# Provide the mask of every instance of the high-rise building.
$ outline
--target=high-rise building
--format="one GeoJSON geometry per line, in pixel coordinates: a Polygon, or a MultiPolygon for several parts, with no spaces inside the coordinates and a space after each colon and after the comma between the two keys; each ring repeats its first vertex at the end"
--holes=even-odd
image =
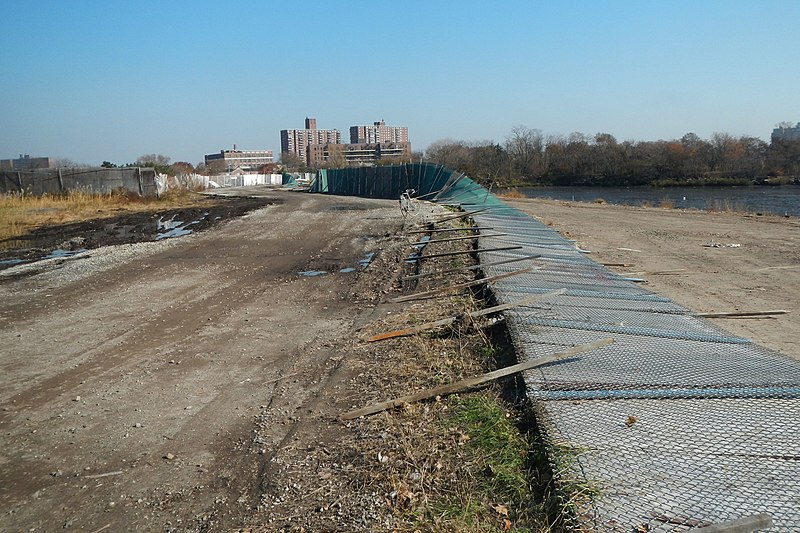
{"type": "Polygon", "coordinates": [[[329,130],[321,130],[316,128],[316,119],[312,118],[305,118],[305,129],[280,130],[281,142],[281,153],[292,153],[306,160],[308,146],[317,144],[321,145],[341,143],[341,135],[340,131],[335,129],[329,130]]]}
{"type": "Polygon", "coordinates": [[[800,123],[793,127],[789,126],[781,126],[774,129],[773,130],[771,137],[772,142],[781,141],[800,141],[800,123]]]}
{"type": "Polygon", "coordinates": [[[350,134],[350,143],[356,144],[393,143],[401,143],[408,142],[408,128],[399,126],[386,126],[384,121],[382,120],[369,125],[359,126],[351,126],[349,130],[350,134]]]}
{"type": "Polygon", "coordinates": [[[235,144],[232,150],[222,150],[218,153],[206,155],[204,159],[206,167],[217,162],[222,162],[222,170],[228,171],[239,168],[246,170],[253,170],[265,164],[269,164],[273,162],[273,154],[272,150],[238,150],[235,144]]]}
{"type": "Polygon", "coordinates": [[[308,145],[307,164],[313,167],[321,167],[333,163],[338,165],[357,166],[370,166],[380,161],[390,161],[396,163],[410,162],[412,155],[410,142],[387,142],[383,143],[318,144],[308,145]]]}

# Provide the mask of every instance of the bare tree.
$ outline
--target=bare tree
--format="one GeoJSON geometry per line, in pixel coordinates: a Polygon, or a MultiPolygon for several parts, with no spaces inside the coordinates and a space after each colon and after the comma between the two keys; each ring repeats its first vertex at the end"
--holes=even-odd
{"type": "Polygon", "coordinates": [[[306,164],[302,157],[292,152],[282,152],[280,156],[280,161],[282,165],[287,169],[285,170],[304,172],[306,169],[306,164]]]}
{"type": "Polygon", "coordinates": [[[521,125],[513,128],[511,133],[507,139],[505,148],[510,160],[511,170],[523,179],[533,181],[541,177],[545,171],[544,159],[545,153],[545,145],[544,138],[540,130],[531,129],[521,125]]]}

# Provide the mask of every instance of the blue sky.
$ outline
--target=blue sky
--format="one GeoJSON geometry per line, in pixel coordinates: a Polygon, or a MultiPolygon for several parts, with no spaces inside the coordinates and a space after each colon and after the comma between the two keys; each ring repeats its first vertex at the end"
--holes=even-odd
{"type": "Polygon", "coordinates": [[[622,140],[673,139],[691,131],[707,139],[715,131],[767,139],[776,122],[800,120],[800,0],[540,1],[349,1],[230,1],[0,0],[4,22],[0,37],[0,158],[17,157],[20,153],[71,159],[80,163],[129,162],[146,153],[159,153],[195,164],[206,154],[235,145],[245,149],[280,149],[279,130],[302,127],[305,116],[317,117],[318,128],[339,128],[346,139],[348,127],[384,119],[390,125],[406,125],[415,151],[443,138],[503,142],[514,126],[522,125],[551,134],[608,132],[622,140]]]}

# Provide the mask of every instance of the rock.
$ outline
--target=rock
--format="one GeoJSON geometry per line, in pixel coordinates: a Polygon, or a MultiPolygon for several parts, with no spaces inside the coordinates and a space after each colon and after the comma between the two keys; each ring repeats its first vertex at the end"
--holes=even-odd
{"type": "Polygon", "coordinates": [[[174,460],[176,456],[175,455],[171,453],[168,453],[164,455],[163,458],[172,461],[170,460],[174,460]]]}

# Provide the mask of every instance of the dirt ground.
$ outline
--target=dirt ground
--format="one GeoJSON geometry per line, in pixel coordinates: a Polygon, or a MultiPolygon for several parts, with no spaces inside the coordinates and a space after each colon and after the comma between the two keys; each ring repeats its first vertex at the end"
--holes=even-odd
{"type": "MultiPolygon", "coordinates": [[[[175,220],[205,218],[213,228],[181,238],[94,248],[83,254],[6,267],[0,277],[0,531],[329,531],[414,529],[397,507],[425,497],[423,478],[452,476],[443,454],[462,445],[463,434],[422,435],[415,412],[343,422],[337,418],[347,410],[480,372],[482,361],[464,362],[457,357],[469,337],[415,338],[365,345],[364,336],[464,310],[435,303],[389,304],[384,300],[396,290],[410,244],[396,202],[301,194],[255,188],[229,192],[256,198],[220,201],[218,212],[177,214],[175,220]],[[374,252],[373,262],[365,268],[358,262],[374,252]],[[426,457],[411,457],[416,446],[426,457]]],[[[649,288],[698,311],[791,309],[798,298],[800,268],[796,220],[531,200],[512,203],[562,230],[601,262],[629,264],[620,270],[647,280],[649,288]],[[704,247],[711,241],[740,247],[704,247]]],[[[772,348],[798,356],[798,316],[795,312],[774,318],[722,320],[723,327],[772,348]]],[[[51,244],[104,242],[96,227],[52,232],[51,244]]],[[[137,227],[137,221],[103,225],[111,239],[117,226],[137,227]]],[[[416,405],[417,412],[444,410],[447,404],[416,405]]]]}
{"type": "MultiPolygon", "coordinates": [[[[181,238],[97,248],[83,254],[13,266],[0,272],[0,508],[0,531],[232,530],[252,522],[276,530],[291,522],[291,495],[307,488],[286,482],[293,470],[307,470],[319,480],[327,477],[302,459],[322,455],[344,427],[336,417],[370,398],[385,398],[379,390],[366,391],[347,360],[360,327],[392,314],[393,305],[376,306],[395,277],[409,246],[395,237],[404,223],[396,202],[302,194],[258,188],[236,192],[259,196],[258,201],[244,200],[238,205],[268,205],[206,231],[181,238]],[[368,268],[358,263],[370,254],[376,254],[368,268]]],[[[362,506],[325,506],[317,523],[351,524],[344,529],[362,529],[375,520],[376,498],[379,508],[384,497],[375,495],[362,506]]],[[[56,240],[89,236],[59,234],[56,240]]]]}
{"type": "Polygon", "coordinates": [[[557,229],[568,238],[575,239],[581,248],[591,251],[590,258],[601,263],[627,264],[612,269],[645,280],[647,288],[697,312],[789,310],[788,314],[764,318],[712,319],[726,330],[793,357],[800,357],[800,269],[800,222],[795,218],[648,207],[637,207],[532,199],[514,199],[507,202],[557,229]]]}

